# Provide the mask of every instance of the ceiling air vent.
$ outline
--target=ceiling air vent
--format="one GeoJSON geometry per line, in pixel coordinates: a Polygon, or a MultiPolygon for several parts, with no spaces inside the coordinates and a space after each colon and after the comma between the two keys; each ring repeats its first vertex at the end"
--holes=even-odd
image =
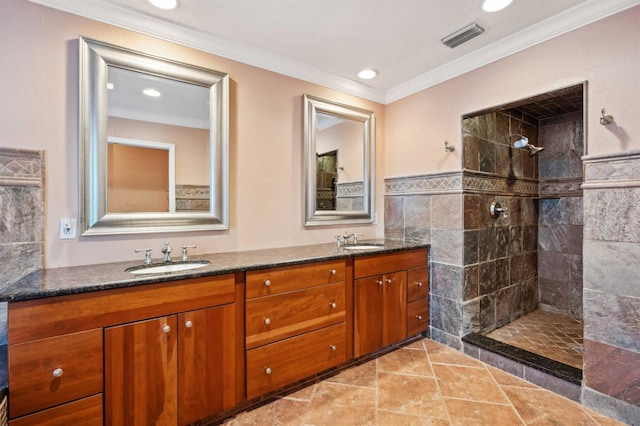
{"type": "Polygon", "coordinates": [[[440,40],[449,48],[453,48],[483,33],[484,29],[475,23],[471,24],[458,30],[440,40]]]}

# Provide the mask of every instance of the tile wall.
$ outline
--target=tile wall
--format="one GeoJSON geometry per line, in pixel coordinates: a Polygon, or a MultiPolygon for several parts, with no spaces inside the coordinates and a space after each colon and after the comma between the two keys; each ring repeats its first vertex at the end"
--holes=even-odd
{"type": "Polygon", "coordinates": [[[616,156],[600,157],[584,157],[585,170],[584,197],[584,294],[583,299],[585,351],[584,358],[583,403],[603,413],[632,424],[640,424],[640,207],[640,152],[628,152],[616,156]]]}
{"type": "MultiPolygon", "coordinates": [[[[0,268],[0,282],[4,285],[11,284],[33,271],[43,267],[44,222],[45,204],[44,178],[45,174],[44,165],[44,153],[40,151],[32,151],[0,148],[0,210],[2,214],[0,218],[0,259],[2,259],[2,268],[0,268]]],[[[6,303],[1,303],[0,308],[0,344],[6,344],[6,303]]]]}

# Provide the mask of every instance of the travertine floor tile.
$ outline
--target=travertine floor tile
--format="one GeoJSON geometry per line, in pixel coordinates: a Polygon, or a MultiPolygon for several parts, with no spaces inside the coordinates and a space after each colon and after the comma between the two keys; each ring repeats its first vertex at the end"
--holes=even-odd
{"type": "Polygon", "coordinates": [[[240,414],[224,423],[229,426],[255,425],[266,426],[362,426],[366,425],[387,426],[473,426],[562,425],[611,426],[623,424],[586,408],[576,403],[472,358],[460,352],[424,338],[405,347],[384,355],[290,394],[269,404],[240,414]]]}

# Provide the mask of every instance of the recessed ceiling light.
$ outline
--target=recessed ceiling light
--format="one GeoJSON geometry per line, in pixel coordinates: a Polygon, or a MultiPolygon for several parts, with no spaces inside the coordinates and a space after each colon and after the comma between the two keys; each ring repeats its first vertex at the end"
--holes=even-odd
{"type": "Polygon", "coordinates": [[[512,1],[513,0],[485,0],[482,7],[484,11],[489,12],[493,12],[501,10],[507,7],[512,1]]]}
{"type": "Polygon", "coordinates": [[[154,89],[144,89],[143,92],[146,95],[152,97],[157,97],[161,96],[161,93],[158,91],[154,89]]]}
{"type": "Polygon", "coordinates": [[[370,69],[364,69],[358,73],[358,77],[362,79],[372,79],[376,77],[377,75],[377,71],[370,69]]]}
{"type": "Polygon", "coordinates": [[[112,90],[114,89],[114,84],[109,82],[107,84],[107,89],[112,90]]]}
{"type": "Polygon", "coordinates": [[[150,3],[159,8],[168,10],[173,9],[177,7],[177,0],[149,0],[150,3]]]}

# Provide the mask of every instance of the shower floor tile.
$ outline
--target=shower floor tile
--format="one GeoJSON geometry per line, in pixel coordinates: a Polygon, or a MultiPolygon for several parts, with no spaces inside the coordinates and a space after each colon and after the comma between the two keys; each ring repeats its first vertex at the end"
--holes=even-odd
{"type": "Polygon", "coordinates": [[[537,310],[520,318],[501,328],[497,329],[486,335],[490,338],[543,356],[580,369],[583,369],[583,322],[577,319],[555,313],[537,310]]]}

